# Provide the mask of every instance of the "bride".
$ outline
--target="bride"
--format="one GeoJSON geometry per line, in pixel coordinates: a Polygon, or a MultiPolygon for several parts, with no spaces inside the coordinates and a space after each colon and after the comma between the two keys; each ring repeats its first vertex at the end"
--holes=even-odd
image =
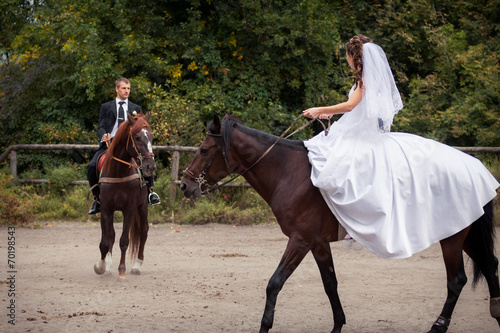
{"type": "Polygon", "coordinates": [[[385,258],[404,258],[422,250],[434,243],[450,236],[467,227],[484,214],[483,207],[496,196],[496,190],[500,184],[479,160],[458,150],[435,141],[411,134],[390,132],[393,116],[404,107],[384,51],[365,36],[359,35],[352,38],[347,44],[347,61],[355,73],[355,81],[347,101],[336,105],[310,108],[302,112],[308,117],[330,118],[334,114],[345,114],[333,124],[328,134],[323,132],[305,142],[312,167],[311,180],[319,189],[333,213],[352,238],[379,256],[385,258]]]}

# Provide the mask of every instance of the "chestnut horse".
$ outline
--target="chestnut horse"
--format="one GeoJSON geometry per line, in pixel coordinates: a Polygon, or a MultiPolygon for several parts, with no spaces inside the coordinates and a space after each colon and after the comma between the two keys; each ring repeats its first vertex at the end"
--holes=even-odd
{"type": "Polygon", "coordinates": [[[121,211],[123,215],[123,229],[120,241],[121,257],[118,269],[119,273],[119,279],[124,279],[126,275],[125,255],[130,241],[132,256],[135,260],[131,273],[140,275],[140,268],[144,259],[144,248],[148,231],[148,214],[147,187],[143,182],[140,172],[147,177],[152,175],[156,167],[152,147],[153,136],[150,130],[148,122],[149,118],[149,112],[145,116],[141,114],[135,117],[128,113],[128,120],[122,123],[117,131],[107,152],[99,182],[100,190],[101,218],[101,227],[102,235],[100,243],[101,260],[96,263],[94,267],[95,272],[100,275],[110,271],[112,250],[115,239],[114,220],[114,211],[121,211]]]}
{"type": "MultiPolygon", "coordinates": [[[[213,190],[218,181],[232,173],[243,174],[248,183],[257,191],[270,206],[283,232],[290,239],[277,269],[269,280],[266,291],[266,303],[260,329],[260,333],[267,332],[272,328],[277,297],[285,282],[299,265],[307,253],[311,251],[318,266],[325,290],[332,306],[334,325],[332,333],[339,333],[346,321],[337,290],[337,281],[331,253],[330,242],[339,240],[339,224],[327,205],[318,189],[312,185],[310,178],[311,168],[303,142],[283,139],[278,142],[277,137],[241,125],[233,117],[227,116],[221,122],[217,116],[209,125],[207,135],[184,174],[180,187],[186,197],[198,197],[213,190]]],[[[467,280],[464,268],[462,249],[474,260],[474,284],[483,275],[486,279],[490,293],[490,313],[500,323],[500,289],[497,273],[498,261],[494,254],[494,241],[493,210],[491,201],[484,208],[485,214],[467,228],[450,237],[440,241],[446,268],[448,293],[446,301],[441,313],[429,332],[435,333],[446,331],[460,293],[467,280]]]]}

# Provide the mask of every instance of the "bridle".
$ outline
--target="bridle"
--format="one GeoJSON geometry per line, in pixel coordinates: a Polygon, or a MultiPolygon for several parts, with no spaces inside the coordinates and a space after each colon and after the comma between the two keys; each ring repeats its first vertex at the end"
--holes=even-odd
{"type": "MultiPolygon", "coordinates": [[[[220,151],[223,157],[228,175],[232,173],[230,168],[229,163],[226,152],[224,148],[222,148],[223,145],[222,134],[219,134],[207,132],[206,135],[214,137],[217,144],[217,147],[215,152],[212,156],[199,175],[195,177],[194,173],[187,168],[183,172],[183,176],[197,183],[198,184],[201,195],[205,195],[216,190],[226,184],[227,182],[221,185],[214,186],[209,184],[205,177],[209,169],[220,151]],[[207,189],[203,192],[202,187],[204,185],[207,189]]],[[[229,180],[231,181],[238,177],[239,175],[229,180]]]]}
{"type": "MultiPolygon", "coordinates": [[[[132,158],[136,161],[136,165],[129,162],[124,161],[114,156],[112,156],[113,159],[124,164],[128,165],[129,167],[133,167],[138,169],[142,169],[143,160],[148,158],[152,158],[154,161],[154,154],[153,152],[149,152],[147,153],[143,156],[138,150],[134,141],[132,133],[132,128],[130,128],[129,134],[127,139],[126,148],[127,152],[129,148],[129,142],[132,142],[132,146],[134,149],[137,155],[132,158]]],[[[145,128],[148,125],[144,125],[145,128]]]]}
{"type": "MultiPolygon", "coordinates": [[[[222,155],[226,166],[226,170],[229,176],[232,173],[229,164],[226,153],[223,146],[222,134],[207,132],[207,135],[216,138],[222,139],[220,140],[215,139],[217,146],[216,150],[197,178],[195,175],[188,167],[183,172],[183,176],[198,184],[199,189],[202,196],[217,190],[241,176],[251,169],[262,160],[298,121],[304,114],[300,114],[295,120],[267,150],[250,166],[242,172],[221,184],[210,185],[205,177],[210,167],[220,151],[222,151],[222,155]],[[203,192],[202,186],[207,187],[203,192]]],[[[286,137],[286,139],[308,126],[320,117],[316,117],[300,127],[286,137]]],[[[328,128],[320,121],[325,131],[325,135],[327,135],[330,128],[330,119],[328,123],[328,128]]]]}

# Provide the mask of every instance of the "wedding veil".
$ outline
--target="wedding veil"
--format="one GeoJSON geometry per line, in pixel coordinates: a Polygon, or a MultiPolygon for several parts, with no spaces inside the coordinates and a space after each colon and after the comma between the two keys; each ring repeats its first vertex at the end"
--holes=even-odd
{"type": "Polygon", "coordinates": [[[392,72],[383,49],[376,44],[370,42],[363,44],[363,53],[362,57],[363,65],[363,84],[365,88],[364,102],[365,116],[371,121],[378,121],[379,131],[385,132],[389,131],[395,114],[402,109],[403,105],[401,98],[393,77],[392,72]]]}

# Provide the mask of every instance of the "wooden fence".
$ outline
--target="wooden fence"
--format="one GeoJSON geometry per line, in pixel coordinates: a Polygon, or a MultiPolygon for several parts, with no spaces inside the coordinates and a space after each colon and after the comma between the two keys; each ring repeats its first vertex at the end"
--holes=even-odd
{"type": "MultiPolygon", "coordinates": [[[[17,152],[21,150],[92,150],[96,151],[99,145],[73,144],[21,144],[9,146],[7,150],[0,156],[0,164],[10,155],[10,169],[15,181],[21,183],[49,183],[49,180],[45,179],[19,179],[17,172],[17,152]]],[[[172,183],[177,185],[180,184],[179,175],[179,164],[180,152],[196,152],[198,148],[196,147],[178,146],[153,146],[153,151],[168,151],[173,152],[172,157],[172,164],[171,175],[172,183]]],[[[454,147],[467,153],[500,153],[500,147],[454,147]]],[[[249,187],[250,185],[246,183],[230,183],[225,186],[240,187],[249,187]]],[[[88,185],[88,180],[76,181],[71,184],[77,185],[88,185]]],[[[175,190],[171,194],[175,199],[175,190]]]]}
{"type": "MultiPolygon", "coordinates": [[[[90,150],[97,151],[99,145],[77,144],[20,144],[9,146],[7,149],[0,157],[0,163],[7,159],[10,153],[10,169],[15,181],[21,183],[41,184],[51,182],[47,179],[22,179],[18,178],[17,169],[17,152],[21,150],[90,150]]],[[[181,152],[188,152],[193,153],[197,151],[198,147],[178,146],[153,146],[153,151],[166,151],[173,152],[172,157],[171,179],[173,184],[178,185],[180,184],[179,175],[179,161],[181,152]]],[[[247,182],[243,183],[230,183],[225,185],[225,187],[251,187],[247,182]]],[[[88,185],[88,180],[80,180],[70,183],[74,185],[88,185]]],[[[173,200],[175,200],[176,194],[175,188],[170,193],[173,200]]]]}

